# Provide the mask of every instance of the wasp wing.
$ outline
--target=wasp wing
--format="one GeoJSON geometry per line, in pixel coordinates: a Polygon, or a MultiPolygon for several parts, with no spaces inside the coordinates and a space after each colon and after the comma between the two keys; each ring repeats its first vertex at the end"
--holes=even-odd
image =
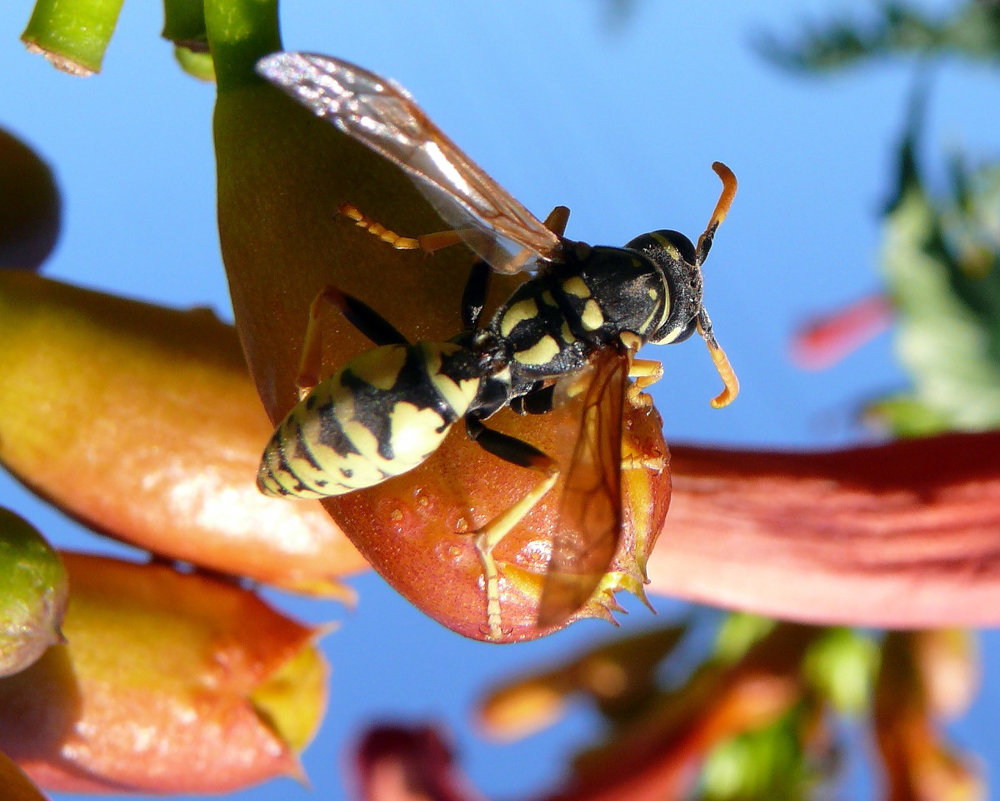
{"type": "Polygon", "coordinates": [[[558,255],[560,239],[468,157],[422,112],[405,89],[356,65],[321,55],[290,52],[273,54],[258,61],[257,72],[314,113],[405,170],[443,219],[460,233],[467,244],[500,273],[516,273],[532,263],[534,258],[525,258],[524,251],[546,261],[558,255]]]}
{"type": "Polygon", "coordinates": [[[551,557],[543,585],[538,617],[539,627],[558,625],[580,609],[593,595],[610,564],[619,544],[622,521],[621,498],[621,453],[623,408],[629,368],[627,352],[622,348],[607,347],[596,353],[586,374],[576,380],[584,382],[580,428],[561,495],[556,534],[553,538],[551,557]]]}

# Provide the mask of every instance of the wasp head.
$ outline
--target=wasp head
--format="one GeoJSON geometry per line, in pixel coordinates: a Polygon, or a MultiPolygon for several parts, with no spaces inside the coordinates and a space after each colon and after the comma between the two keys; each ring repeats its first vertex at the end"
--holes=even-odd
{"type": "Polygon", "coordinates": [[[721,408],[734,400],[739,390],[739,383],[725,353],[716,340],[709,317],[702,304],[702,277],[701,268],[711,248],[716,231],[728,213],[737,189],[737,181],[731,170],[719,161],[711,165],[722,181],[723,189],[706,229],[699,238],[696,246],[684,235],[672,230],[662,230],[643,235],[631,241],[626,247],[641,252],[656,264],[663,274],[670,293],[668,312],[663,322],[653,331],[644,335],[645,340],[662,345],[682,341],[697,330],[707,344],[712,359],[724,383],[724,391],[710,401],[714,407],[721,408]]]}
{"type": "Polygon", "coordinates": [[[669,313],[657,328],[646,335],[647,341],[656,344],[668,344],[685,340],[696,330],[698,318],[702,311],[702,275],[695,248],[686,236],[674,230],[660,230],[641,235],[628,243],[625,248],[640,251],[654,263],[663,275],[669,291],[669,313]]]}

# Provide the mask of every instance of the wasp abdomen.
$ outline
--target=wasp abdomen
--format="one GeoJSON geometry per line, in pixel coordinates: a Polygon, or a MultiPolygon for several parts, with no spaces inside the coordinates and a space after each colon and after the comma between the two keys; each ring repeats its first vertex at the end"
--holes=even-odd
{"type": "Polygon", "coordinates": [[[451,425],[465,414],[479,386],[475,356],[466,349],[452,343],[419,343],[412,345],[386,345],[364,353],[315,387],[282,421],[265,449],[257,479],[258,486],[267,495],[315,498],[338,495],[371,486],[416,467],[437,449],[451,425]]]}

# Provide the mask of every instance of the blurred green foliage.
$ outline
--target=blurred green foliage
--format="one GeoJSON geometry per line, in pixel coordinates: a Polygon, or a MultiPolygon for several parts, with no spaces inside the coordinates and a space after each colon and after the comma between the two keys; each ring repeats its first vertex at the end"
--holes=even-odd
{"type": "Polygon", "coordinates": [[[831,71],[857,65],[863,61],[901,55],[934,56],[953,54],[977,61],[996,62],[1000,59],[1000,5],[994,0],[970,0],[954,7],[949,13],[937,16],[904,2],[883,2],[874,4],[869,20],[842,17],[808,24],[797,39],[790,41],[776,34],[763,34],[757,37],[756,48],[765,58],[784,68],[805,72],[831,71]]]}
{"type": "Polygon", "coordinates": [[[1000,427],[1000,163],[1000,152],[972,156],[955,151],[943,157],[938,170],[919,163],[918,153],[927,115],[926,77],[934,63],[947,55],[993,66],[1000,62],[1000,4],[992,0],[970,0],[933,15],[909,2],[876,3],[867,19],[835,18],[810,24],[792,40],[768,33],[757,38],[757,50],[772,63],[799,73],[833,72],[874,60],[906,55],[921,56],[906,129],[896,152],[897,176],[883,219],[883,243],[880,267],[896,317],[896,353],[912,379],[912,387],[868,404],[867,419],[897,437],[922,436],[949,431],[981,431],[1000,427]],[[932,186],[926,174],[947,173],[945,186],[932,186]]]}
{"type": "Polygon", "coordinates": [[[871,412],[897,436],[925,435],[947,430],[982,430],[1000,427],[1000,163],[987,163],[971,167],[961,155],[951,159],[948,186],[938,193],[932,192],[921,174],[916,157],[922,114],[915,113],[898,152],[899,172],[897,187],[886,214],[881,268],[897,318],[897,354],[913,381],[912,389],[872,404],[871,412]]]}

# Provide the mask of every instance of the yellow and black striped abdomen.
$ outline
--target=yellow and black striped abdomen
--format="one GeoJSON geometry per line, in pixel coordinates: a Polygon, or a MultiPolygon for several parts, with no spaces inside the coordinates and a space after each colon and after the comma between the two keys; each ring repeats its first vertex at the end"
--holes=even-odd
{"type": "Polygon", "coordinates": [[[479,387],[474,354],[451,342],[380,346],[359,356],[317,386],[287,414],[266,447],[258,474],[257,485],[266,495],[308,498],[334,496],[371,486],[418,466],[439,446],[451,425],[465,414],[479,387]]]}

